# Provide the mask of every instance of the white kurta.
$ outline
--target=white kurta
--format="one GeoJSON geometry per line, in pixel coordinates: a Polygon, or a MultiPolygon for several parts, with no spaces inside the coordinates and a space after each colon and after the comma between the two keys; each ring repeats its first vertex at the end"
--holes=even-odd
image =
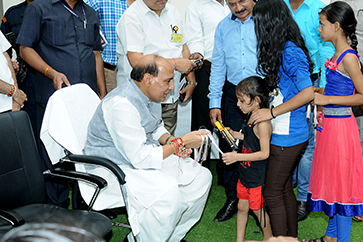
{"type": "MultiPolygon", "coordinates": [[[[0,59],[0,80],[10,84],[14,84],[14,80],[13,80],[10,68],[7,60],[3,53],[7,51],[11,46],[11,45],[7,40],[3,34],[4,33],[0,32],[0,52],[1,50],[0,59]]],[[[1,94],[0,95],[0,113],[6,111],[13,109],[12,108],[12,97],[8,97],[7,95],[1,94]]]]}
{"type": "MultiPolygon", "coordinates": [[[[142,55],[155,54],[167,58],[181,58],[182,56],[183,45],[185,42],[185,38],[183,30],[183,25],[181,16],[179,12],[174,6],[167,4],[159,16],[153,11],[148,8],[144,1],[140,0],[141,1],[136,1],[125,11],[116,27],[116,31],[118,36],[118,40],[116,52],[119,59],[118,65],[117,82],[118,86],[121,82],[130,78],[131,66],[126,55],[129,52],[136,52],[144,54],[142,55]],[[183,37],[179,40],[172,40],[175,33],[183,37]],[[176,27],[177,31],[172,30],[176,27]]],[[[178,100],[179,94],[179,84],[181,73],[175,70],[174,75],[175,90],[171,91],[167,98],[163,103],[173,103],[178,100]]]]}
{"type": "MultiPolygon", "coordinates": [[[[180,159],[174,155],[172,155],[163,160],[162,146],[145,145],[146,137],[145,131],[141,124],[141,118],[138,111],[127,98],[116,96],[105,101],[102,106],[105,122],[116,147],[124,157],[128,157],[129,162],[137,169],[121,166],[126,175],[126,185],[129,220],[134,234],[138,241],[180,241],[194,224],[200,219],[208,194],[211,184],[211,175],[209,171],[199,165],[193,167],[193,162],[190,158],[186,159],[180,159]]],[[[166,131],[162,123],[153,135],[156,140],[166,131]]]]}

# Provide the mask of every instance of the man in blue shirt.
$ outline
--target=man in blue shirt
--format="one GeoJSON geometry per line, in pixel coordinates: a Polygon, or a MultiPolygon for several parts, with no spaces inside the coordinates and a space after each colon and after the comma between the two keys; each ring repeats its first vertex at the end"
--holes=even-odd
{"type": "MultiPolygon", "coordinates": [[[[106,89],[104,80],[103,63],[100,51],[102,49],[99,31],[99,21],[96,13],[92,8],[85,4],[80,0],[37,0],[27,6],[25,13],[23,24],[17,39],[17,44],[20,44],[20,53],[22,58],[37,71],[36,76],[35,92],[37,121],[37,132],[39,133],[47,101],[54,91],[63,87],[78,83],[87,83],[95,92],[99,92],[101,99],[106,95],[106,89]]],[[[65,207],[69,206],[68,191],[68,186],[55,182],[47,182],[47,191],[49,203],[65,207]]],[[[38,144],[42,162],[43,169],[53,169],[44,147],[42,143],[38,139],[38,144]]]]}
{"type": "Polygon", "coordinates": [[[107,92],[109,92],[117,86],[116,78],[117,74],[117,67],[118,59],[116,55],[117,36],[116,31],[116,26],[119,20],[124,12],[135,0],[84,0],[84,2],[93,8],[97,12],[100,23],[100,28],[102,33],[103,33],[107,43],[102,52],[102,56],[104,64],[104,69],[107,92]]]}
{"type": "MultiPolygon", "coordinates": [[[[292,15],[299,27],[308,49],[311,60],[313,61],[315,65],[311,79],[316,88],[320,84],[326,83],[326,74],[325,61],[333,55],[335,50],[331,42],[323,42],[319,35],[318,29],[319,27],[319,13],[325,4],[319,0],[284,0],[289,8],[292,15]]],[[[313,115],[311,111],[309,118],[307,116],[307,120],[309,127],[309,138],[308,143],[301,159],[294,177],[296,177],[298,194],[297,198],[298,206],[298,221],[302,221],[308,217],[309,212],[307,202],[307,196],[310,174],[315,143],[315,133],[313,125],[313,115]]]]}
{"type": "MultiPolygon", "coordinates": [[[[227,0],[231,13],[218,24],[215,34],[215,40],[213,53],[209,88],[210,92],[208,96],[210,100],[210,118],[214,127],[217,120],[222,121],[221,100],[222,102],[222,89],[224,88],[225,96],[224,119],[224,125],[234,130],[240,130],[244,121],[242,113],[237,106],[237,98],[235,92],[236,85],[245,78],[256,74],[257,60],[256,51],[257,43],[252,15],[252,10],[255,4],[254,0],[227,0]]],[[[213,221],[220,222],[228,220],[236,214],[238,201],[237,196],[238,164],[233,164],[228,166],[224,166],[223,175],[223,181],[227,198],[226,202],[213,221]]]]}

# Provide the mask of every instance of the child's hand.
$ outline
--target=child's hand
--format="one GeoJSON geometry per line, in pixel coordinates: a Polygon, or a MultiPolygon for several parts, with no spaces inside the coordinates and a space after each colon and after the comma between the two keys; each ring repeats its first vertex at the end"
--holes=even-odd
{"type": "Polygon", "coordinates": [[[314,103],[316,105],[320,105],[324,106],[329,104],[328,97],[322,94],[318,93],[313,93],[315,94],[314,103]]]}
{"type": "Polygon", "coordinates": [[[238,161],[238,156],[239,154],[231,152],[227,153],[225,153],[222,155],[222,159],[225,164],[228,165],[232,164],[238,161]]]}

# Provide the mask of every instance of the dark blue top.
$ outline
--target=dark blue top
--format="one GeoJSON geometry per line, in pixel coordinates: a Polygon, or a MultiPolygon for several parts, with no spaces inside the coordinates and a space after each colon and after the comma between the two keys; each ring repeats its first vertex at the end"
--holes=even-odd
{"type": "Polygon", "coordinates": [[[19,34],[21,26],[23,19],[25,9],[27,5],[27,1],[25,1],[21,3],[11,7],[7,10],[1,22],[1,26],[0,28],[4,35],[10,32],[13,32],[16,36],[19,34]]]}
{"type": "MultiPolygon", "coordinates": [[[[326,73],[327,79],[327,83],[324,90],[324,94],[328,96],[346,96],[353,95],[355,90],[355,87],[350,77],[346,74],[340,72],[336,70],[333,70],[328,67],[326,73]]],[[[348,49],[342,53],[338,58],[336,62],[337,62],[337,68],[343,59],[348,53],[355,54],[359,61],[359,58],[356,52],[352,49],[348,49]]],[[[325,108],[342,108],[347,107],[349,106],[336,105],[330,104],[332,105],[327,105],[323,107],[325,108]]]]}
{"type": "MultiPolygon", "coordinates": [[[[99,32],[99,21],[96,12],[90,7],[79,0],[74,7],[73,11],[78,17],[74,15],[63,6],[60,0],[37,0],[29,4],[26,9],[23,24],[17,39],[17,43],[34,49],[47,64],[57,71],[65,74],[71,84],[82,83],[86,83],[95,91],[97,91],[97,84],[96,65],[94,51],[98,51],[102,49],[99,32]],[[86,29],[84,27],[84,15],[82,9],[83,5],[87,21],[86,29]]],[[[36,101],[45,103],[54,91],[52,80],[51,80],[42,73],[37,72],[36,87],[36,101]]],[[[69,5],[63,0],[63,4],[69,8],[69,5]]]]}

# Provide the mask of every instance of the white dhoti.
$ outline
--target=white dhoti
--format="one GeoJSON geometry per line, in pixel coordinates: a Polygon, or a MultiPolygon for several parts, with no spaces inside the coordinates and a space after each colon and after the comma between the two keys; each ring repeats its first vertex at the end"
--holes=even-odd
{"type": "MultiPolygon", "coordinates": [[[[177,156],[173,155],[166,159],[161,170],[137,170],[122,168],[126,175],[127,207],[131,229],[138,242],[147,241],[163,242],[167,241],[174,242],[179,242],[200,218],[204,209],[211,185],[212,176],[209,170],[199,165],[194,166],[191,159],[184,160],[180,158],[180,164],[179,166],[177,156]]],[[[130,234],[128,237],[129,241],[135,241],[130,234]]]]}

